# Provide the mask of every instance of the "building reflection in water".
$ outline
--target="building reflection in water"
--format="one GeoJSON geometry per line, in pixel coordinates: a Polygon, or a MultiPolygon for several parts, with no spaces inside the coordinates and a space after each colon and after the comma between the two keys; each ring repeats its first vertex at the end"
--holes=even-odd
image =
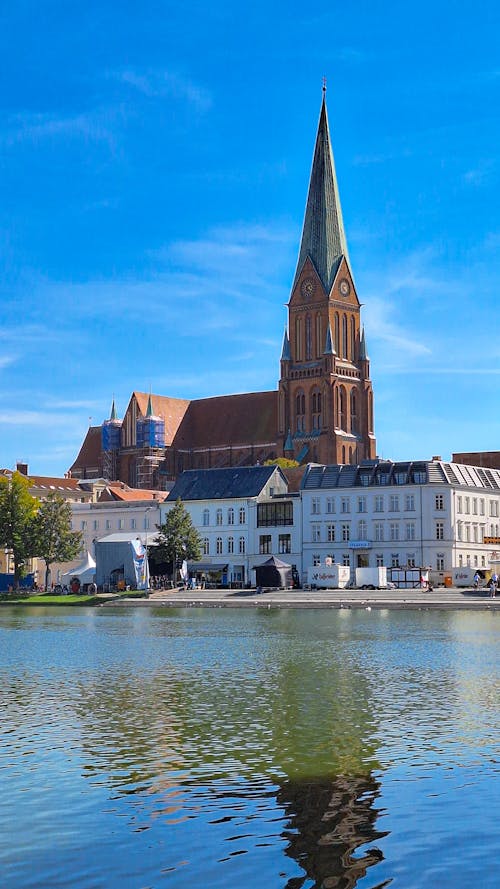
{"type": "MultiPolygon", "coordinates": [[[[360,777],[341,777],[300,782],[287,781],[282,784],[277,794],[277,801],[284,809],[289,818],[289,826],[282,835],[289,841],[285,853],[294,859],[305,873],[304,877],[294,877],[287,882],[286,889],[300,889],[306,881],[309,888],[310,880],[314,880],[314,886],[323,889],[351,889],[366,873],[370,867],[382,860],[382,854],[375,844],[385,834],[374,827],[379,813],[374,804],[379,794],[379,782],[370,776],[364,775],[360,777]],[[356,850],[367,845],[370,847],[356,854],[356,850]]],[[[377,884],[376,889],[388,885],[387,881],[377,884]]]]}

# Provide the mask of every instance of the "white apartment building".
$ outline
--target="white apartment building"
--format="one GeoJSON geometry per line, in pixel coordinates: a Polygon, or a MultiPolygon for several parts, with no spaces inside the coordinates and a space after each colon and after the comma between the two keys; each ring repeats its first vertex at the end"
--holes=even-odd
{"type": "Polygon", "coordinates": [[[457,567],[487,568],[500,546],[498,539],[500,527],[500,471],[449,463],[435,458],[431,461],[396,462],[377,460],[365,461],[359,465],[308,466],[302,484],[303,568],[324,563],[327,556],[338,563],[351,566],[426,567],[445,572],[457,567]]]}
{"type": "Polygon", "coordinates": [[[256,466],[185,471],[178,479],[167,500],[161,506],[162,523],[177,499],[181,499],[202,539],[202,559],[194,566],[198,572],[220,571],[222,582],[235,585],[254,583],[255,577],[252,569],[272,555],[301,570],[300,499],[298,495],[288,495],[288,485],[282,470],[275,466],[256,466]]]}

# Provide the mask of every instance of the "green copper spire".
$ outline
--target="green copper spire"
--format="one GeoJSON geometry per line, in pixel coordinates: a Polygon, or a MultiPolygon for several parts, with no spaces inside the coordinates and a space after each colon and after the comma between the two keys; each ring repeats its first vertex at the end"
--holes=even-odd
{"type": "Polygon", "coordinates": [[[348,255],[334,162],[331,146],[324,87],[322,103],[314,152],[298,262],[293,287],[296,282],[306,259],[309,256],[325,288],[329,293],[342,256],[348,260],[348,255]]]}
{"type": "Polygon", "coordinates": [[[147,408],[146,413],[146,418],[149,418],[154,416],[154,414],[152,404],[152,399],[151,392],[149,395],[147,408]]]}
{"type": "Polygon", "coordinates": [[[118,418],[115,404],[115,400],[114,397],[113,397],[110,415],[110,421],[116,421],[118,418]]]}

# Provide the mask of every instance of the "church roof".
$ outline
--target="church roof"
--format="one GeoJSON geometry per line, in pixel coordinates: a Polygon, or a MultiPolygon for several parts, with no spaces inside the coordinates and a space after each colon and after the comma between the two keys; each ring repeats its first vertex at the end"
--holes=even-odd
{"type": "Polygon", "coordinates": [[[69,471],[73,477],[83,477],[91,471],[95,475],[102,474],[101,426],[90,426],[87,431],[86,435],[79,452],[69,471]]]}
{"type": "Polygon", "coordinates": [[[181,423],[190,404],[189,400],[135,391],[134,390],[133,394],[140,412],[143,417],[152,416],[162,418],[165,424],[165,442],[167,446],[170,445],[181,423]],[[152,410],[152,414],[147,412],[152,410]]]}
{"type": "Polygon", "coordinates": [[[294,282],[295,286],[306,258],[309,256],[326,290],[330,291],[335,276],[343,256],[348,260],[347,244],[343,224],[342,214],[330,137],[325,95],[323,95],[312,166],[298,261],[294,282]]]}
{"type": "Polygon", "coordinates": [[[191,401],[172,443],[174,448],[185,449],[205,448],[227,446],[236,446],[251,443],[259,445],[276,443],[276,433],[277,391],[271,391],[214,397],[191,401]]]}

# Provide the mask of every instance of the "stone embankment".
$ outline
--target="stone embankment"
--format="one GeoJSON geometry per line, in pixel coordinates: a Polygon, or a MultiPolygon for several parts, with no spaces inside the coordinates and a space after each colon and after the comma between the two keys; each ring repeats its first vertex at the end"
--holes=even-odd
{"type": "Polygon", "coordinates": [[[179,607],[237,607],[330,608],[392,608],[396,609],[413,608],[438,609],[500,609],[500,595],[491,599],[487,590],[479,590],[448,588],[438,588],[430,592],[418,589],[370,590],[272,590],[265,589],[258,594],[255,589],[225,590],[208,589],[202,590],[175,589],[163,591],[153,591],[147,599],[122,600],[109,604],[116,604],[149,606],[153,605],[179,607]]]}

